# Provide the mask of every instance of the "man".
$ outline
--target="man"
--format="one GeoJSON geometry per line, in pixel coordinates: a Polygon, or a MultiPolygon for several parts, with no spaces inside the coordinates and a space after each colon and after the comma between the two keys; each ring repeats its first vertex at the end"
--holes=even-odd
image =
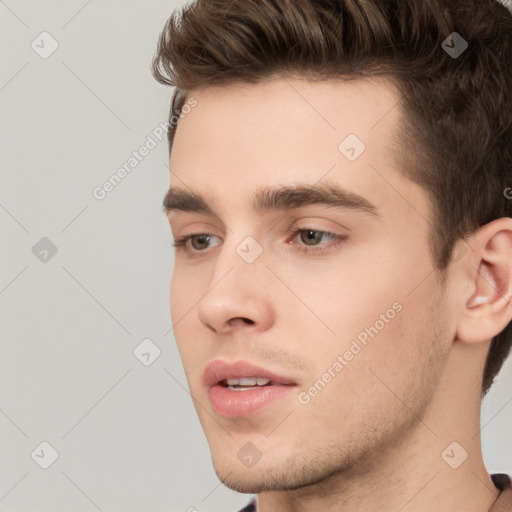
{"type": "Polygon", "coordinates": [[[201,0],[172,15],[161,35],[153,71],[159,81],[176,87],[171,113],[180,122],[169,130],[171,186],[164,200],[176,248],[170,300],[175,335],[196,410],[208,441],[216,474],[225,485],[239,492],[256,494],[244,511],[455,512],[512,511],[512,490],[508,475],[489,475],[483,462],[480,443],[480,403],[510,350],[512,335],[512,93],[512,15],[497,0],[389,0],[201,0]]]}

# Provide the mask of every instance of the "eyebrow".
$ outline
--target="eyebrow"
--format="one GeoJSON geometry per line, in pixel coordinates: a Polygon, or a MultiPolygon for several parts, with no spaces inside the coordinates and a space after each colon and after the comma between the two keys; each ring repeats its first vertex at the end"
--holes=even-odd
{"type": "MultiPolygon", "coordinates": [[[[266,187],[258,189],[253,195],[251,205],[254,212],[263,213],[293,209],[313,205],[322,205],[366,212],[378,217],[378,209],[369,201],[363,197],[334,184],[317,184],[313,185],[297,184],[299,185],[266,187]]],[[[170,187],[163,200],[162,209],[166,214],[172,211],[190,212],[219,217],[200,194],[178,187],[170,187]]]]}

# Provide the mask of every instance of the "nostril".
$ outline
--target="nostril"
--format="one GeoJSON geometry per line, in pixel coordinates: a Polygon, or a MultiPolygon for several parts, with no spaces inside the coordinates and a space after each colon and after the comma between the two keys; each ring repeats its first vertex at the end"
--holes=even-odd
{"type": "Polygon", "coordinates": [[[231,325],[233,325],[240,322],[240,321],[246,324],[253,325],[256,323],[252,320],[244,317],[236,317],[238,318],[234,318],[230,319],[228,323],[231,325]]]}

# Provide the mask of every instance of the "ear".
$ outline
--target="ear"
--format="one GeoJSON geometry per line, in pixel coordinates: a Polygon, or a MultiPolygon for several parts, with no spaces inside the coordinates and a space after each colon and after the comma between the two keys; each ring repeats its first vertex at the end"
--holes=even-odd
{"type": "Polygon", "coordinates": [[[465,278],[469,280],[469,285],[463,288],[469,291],[462,298],[464,302],[462,314],[459,320],[456,338],[469,343],[474,343],[490,340],[502,331],[512,319],[512,218],[504,217],[495,220],[481,227],[467,239],[470,250],[469,256],[459,263],[466,265],[465,278]]]}

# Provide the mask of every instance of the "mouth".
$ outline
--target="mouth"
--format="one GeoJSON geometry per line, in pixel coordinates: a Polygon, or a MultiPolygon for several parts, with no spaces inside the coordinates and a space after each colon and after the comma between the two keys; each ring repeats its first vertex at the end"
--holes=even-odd
{"type": "Polygon", "coordinates": [[[240,417],[245,417],[255,414],[276,400],[283,399],[298,385],[289,378],[280,376],[269,370],[254,365],[245,361],[239,361],[235,363],[227,363],[219,360],[215,360],[208,364],[204,373],[203,382],[209,389],[208,396],[213,409],[220,415],[231,418],[240,417]]]}
{"type": "Polygon", "coordinates": [[[272,385],[287,385],[296,384],[292,379],[280,375],[266,368],[255,365],[247,361],[241,360],[234,362],[226,362],[218,359],[210,362],[206,367],[203,374],[203,384],[208,387],[212,387],[221,383],[227,386],[240,387],[248,387],[272,385]]]}
{"type": "Polygon", "coordinates": [[[277,382],[271,381],[270,379],[263,377],[247,377],[243,378],[238,378],[226,379],[219,382],[220,385],[229,389],[233,391],[243,391],[261,388],[261,387],[266,386],[284,385],[277,382]]]}

